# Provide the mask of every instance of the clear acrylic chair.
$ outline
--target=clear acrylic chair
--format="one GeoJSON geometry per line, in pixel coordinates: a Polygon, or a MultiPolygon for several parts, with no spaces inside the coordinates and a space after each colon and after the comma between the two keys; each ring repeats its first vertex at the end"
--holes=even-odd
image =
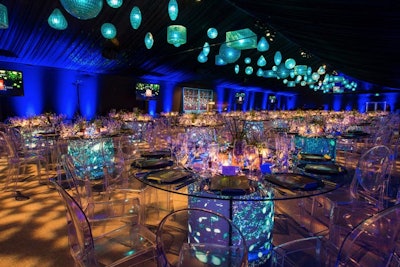
{"type": "Polygon", "coordinates": [[[21,194],[17,187],[19,181],[27,177],[22,177],[26,172],[26,167],[30,164],[35,164],[37,167],[37,176],[40,183],[42,180],[42,164],[47,164],[47,159],[42,154],[35,150],[31,151],[27,150],[19,151],[16,145],[12,140],[11,136],[4,132],[0,132],[0,141],[2,145],[5,149],[7,153],[8,167],[8,171],[7,176],[4,187],[4,190],[8,190],[10,184],[14,184],[12,190],[17,194],[16,197],[23,199],[25,197],[21,194]]]}
{"type": "Polygon", "coordinates": [[[101,235],[95,236],[92,233],[92,226],[85,213],[77,201],[62,187],[58,183],[53,182],[54,186],[58,192],[66,209],[67,226],[70,252],[77,266],[85,267],[90,266],[143,266],[144,263],[147,266],[156,266],[155,255],[155,234],[139,224],[127,224],[116,229],[102,231],[101,235]]]}
{"type": "Polygon", "coordinates": [[[194,266],[198,267],[205,266],[222,266],[231,267],[248,265],[248,253],[245,240],[239,228],[233,224],[231,220],[220,214],[209,210],[193,208],[186,208],[171,212],[169,215],[165,216],[159,225],[156,234],[156,241],[158,260],[158,266],[194,266]]]}
{"type": "Polygon", "coordinates": [[[400,224],[398,223],[400,219],[400,205],[395,205],[379,212],[363,221],[355,227],[348,233],[339,247],[332,245],[329,240],[319,236],[298,239],[281,244],[274,248],[271,260],[271,267],[302,266],[321,266],[325,267],[336,266],[353,266],[357,267],[366,266],[371,267],[394,266],[400,266],[399,253],[399,246],[400,224]]]}
{"type": "Polygon", "coordinates": [[[365,152],[359,160],[352,180],[350,186],[345,186],[327,194],[314,197],[313,201],[319,203],[314,205],[315,209],[311,215],[316,219],[320,220],[324,218],[328,218],[329,236],[332,242],[339,245],[344,236],[356,225],[364,219],[389,206],[388,195],[388,184],[390,180],[390,176],[393,163],[392,154],[391,150],[387,146],[380,145],[372,148],[365,152]]]}
{"type": "Polygon", "coordinates": [[[122,223],[136,223],[141,222],[141,218],[142,210],[136,211],[138,200],[136,192],[132,193],[128,190],[109,190],[101,194],[93,194],[92,184],[88,177],[89,176],[80,176],[75,167],[72,156],[66,154],[61,157],[66,174],[65,187],[70,188],[71,194],[81,207],[90,222],[95,225],[103,220],[108,220],[112,218],[118,220],[122,223]]]}

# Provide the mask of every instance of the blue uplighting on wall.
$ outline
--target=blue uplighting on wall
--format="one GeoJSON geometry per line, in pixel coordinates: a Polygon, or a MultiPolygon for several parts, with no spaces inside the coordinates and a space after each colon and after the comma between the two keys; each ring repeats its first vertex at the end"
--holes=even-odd
{"type": "Polygon", "coordinates": [[[343,95],[339,94],[338,94],[333,96],[333,105],[332,109],[335,111],[340,111],[341,109],[342,99],[343,95]]]}
{"type": "Polygon", "coordinates": [[[221,86],[217,86],[216,89],[216,93],[217,97],[216,102],[217,111],[220,112],[224,111],[223,110],[224,102],[224,94],[225,88],[221,86]]]}
{"type": "Polygon", "coordinates": [[[18,97],[11,97],[10,99],[15,110],[17,116],[29,117],[43,113],[44,98],[43,89],[43,79],[45,79],[44,75],[41,69],[37,68],[34,68],[18,64],[16,67],[19,71],[20,69],[23,73],[24,91],[24,96],[18,97]]]}
{"type": "Polygon", "coordinates": [[[66,115],[67,119],[72,119],[77,109],[77,97],[76,88],[72,82],[77,80],[76,73],[72,71],[58,71],[57,79],[58,83],[56,87],[57,89],[55,94],[56,100],[56,113],[66,115]]]}
{"type": "Polygon", "coordinates": [[[162,104],[163,112],[171,112],[172,110],[173,101],[174,91],[174,83],[166,82],[164,83],[162,83],[160,87],[160,94],[162,97],[162,104]]]}
{"type": "Polygon", "coordinates": [[[366,102],[369,102],[370,100],[369,94],[360,94],[358,97],[358,111],[362,113],[365,113],[366,102]]]}
{"type": "Polygon", "coordinates": [[[296,108],[297,96],[298,95],[291,95],[293,96],[288,96],[286,102],[287,100],[287,109],[290,110],[294,110],[296,108]]]}
{"type": "Polygon", "coordinates": [[[89,120],[93,119],[96,115],[96,112],[98,100],[97,98],[98,92],[98,83],[96,77],[86,77],[83,81],[80,90],[80,104],[82,116],[89,120]]]}
{"type": "Polygon", "coordinates": [[[268,99],[268,92],[264,92],[263,96],[262,105],[262,109],[265,110],[267,109],[268,99]]]}
{"type": "Polygon", "coordinates": [[[155,116],[156,112],[157,100],[148,100],[148,114],[152,116],[155,116]]]}

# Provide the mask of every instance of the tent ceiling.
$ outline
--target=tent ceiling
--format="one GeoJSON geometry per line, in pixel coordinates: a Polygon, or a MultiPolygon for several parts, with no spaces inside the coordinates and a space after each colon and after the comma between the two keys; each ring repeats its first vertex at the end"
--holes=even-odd
{"type": "Polygon", "coordinates": [[[269,32],[275,35],[268,51],[263,53],[267,61],[266,69],[272,69],[274,52],[280,50],[283,59],[294,58],[298,64],[311,65],[315,71],[321,64],[326,64],[329,70],[344,74],[351,79],[368,82],[380,87],[400,88],[400,75],[398,46],[400,35],[400,10],[398,1],[342,0],[283,0],[279,1],[251,0],[177,0],[179,7],[179,16],[173,23],[169,18],[167,12],[168,0],[136,1],[125,0],[121,8],[115,9],[108,6],[104,0],[103,8],[96,18],[88,20],[78,20],[65,11],[59,1],[3,0],[2,4],[7,5],[9,16],[9,28],[0,30],[0,61],[78,70],[84,73],[104,73],[136,76],[143,79],[173,80],[182,83],[196,83],[211,87],[216,85],[260,87],[266,90],[299,92],[310,89],[302,87],[287,88],[281,80],[259,77],[254,74],[248,75],[244,73],[244,57],[251,57],[253,66],[261,54],[256,49],[244,50],[238,62],[241,66],[240,74],[234,74],[234,64],[215,66],[215,57],[218,53],[219,47],[225,40],[225,32],[248,28],[257,34],[259,38],[269,32]],[[167,25],[180,24],[188,28],[187,43],[178,48],[167,43],[167,25]],[[62,11],[68,22],[68,29],[59,32],[48,25],[47,19],[55,7],[62,11]],[[114,23],[118,31],[116,40],[112,41],[103,38],[100,31],[101,25],[106,22],[114,23]],[[135,30],[130,26],[129,15],[133,6],[138,6],[141,10],[143,18],[140,28],[135,30]],[[198,63],[197,57],[206,41],[211,45],[211,50],[207,63],[198,63]],[[144,38],[147,32],[151,32],[155,40],[152,49],[148,50],[144,44],[144,38]],[[213,26],[220,32],[216,39],[207,38],[207,30],[213,26]],[[300,52],[306,52],[309,57],[302,57],[300,52]]]}

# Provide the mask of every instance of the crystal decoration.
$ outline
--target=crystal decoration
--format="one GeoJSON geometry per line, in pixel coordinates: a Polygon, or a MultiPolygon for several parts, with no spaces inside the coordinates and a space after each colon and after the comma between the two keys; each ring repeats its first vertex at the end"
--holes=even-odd
{"type": "Polygon", "coordinates": [[[214,39],[218,36],[218,32],[217,29],[213,28],[209,28],[207,31],[207,35],[210,39],[214,39]]]}
{"type": "Polygon", "coordinates": [[[167,41],[169,44],[173,44],[176,47],[178,47],[186,43],[187,39],[187,31],[185,26],[179,25],[169,25],[167,29],[167,41]]]}
{"type": "Polygon", "coordinates": [[[234,48],[239,50],[252,49],[257,47],[257,36],[254,32],[247,28],[245,29],[244,29],[233,31],[226,32],[226,43],[228,47],[234,48]]]}
{"type": "Polygon", "coordinates": [[[145,43],[145,45],[147,49],[151,49],[154,43],[154,39],[152,34],[149,32],[147,33],[146,33],[144,41],[145,43]]]}
{"type": "Polygon", "coordinates": [[[57,30],[65,30],[68,26],[67,20],[65,18],[61,11],[57,8],[53,10],[48,19],[48,24],[53,28],[57,30]]]}
{"type": "Polygon", "coordinates": [[[101,27],[101,34],[102,34],[104,38],[108,39],[112,39],[116,37],[117,31],[114,25],[110,23],[104,23],[101,27]]]}
{"type": "Polygon", "coordinates": [[[117,8],[121,7],[122,3],[123,5],[123,0],[107,0],[107,4],[111,7],[113,8],[117,8]]]}
{"type": "Polygon", "coordinates": [[[9,25],[8,16],[8,14],[7,7],[2,4],[0,4],[0,29],[7,29],[9,25]]]}
{"type": "Polygon", "coordinates": [[[178,15],[179,10],[178,8],[178,4],[176,0],[170,0],[168,6],[168,12],[169,16],[172,21],[175,21],[178,15]]]}
{"type": "Polygon", "coordinates": [[[136,6],[132,8],[130,15],[130,21],[132,28],[136,30],[137,29],[139,28],[142,20],[142,17],[140,9],[136,6]]]}
{"type": "Polygon", "coordinates": [[[260,52],[264,52],[268,50],[269,48],[269,44],[265,37],[261,37],[257,45],[257,50],[260,52]]]}
{"type": "Polygon", "coordinates": [[[61,3],[64,8],[68,13],[77,18],[82,20],[86,20],[94,18],[99,14],[102,9],[103,5],[103,0],[60,0],[61,3]]]}

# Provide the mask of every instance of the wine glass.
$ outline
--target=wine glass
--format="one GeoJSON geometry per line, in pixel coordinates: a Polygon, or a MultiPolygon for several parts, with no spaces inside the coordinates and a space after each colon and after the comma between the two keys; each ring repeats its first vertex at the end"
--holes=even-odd
{"type": "Polygon", "coordinates": [[[237,164],[242,170],[243,165],[244,149],[246,145],[246,141],[241,139],[239,140],[235,140],[234,143],[233,152],[233,156],[236,162],[236,166],[237,164]]]}
{"type": "Polygon", "coordinates": [[[244,149],[244,157],[246,162],[249,169],[250,179],[251,179],[255,178],[253,176],[254,165],[259,154],[258,153],[258,149],[256,146],[252,145],[246,145],[244,149]]]}

